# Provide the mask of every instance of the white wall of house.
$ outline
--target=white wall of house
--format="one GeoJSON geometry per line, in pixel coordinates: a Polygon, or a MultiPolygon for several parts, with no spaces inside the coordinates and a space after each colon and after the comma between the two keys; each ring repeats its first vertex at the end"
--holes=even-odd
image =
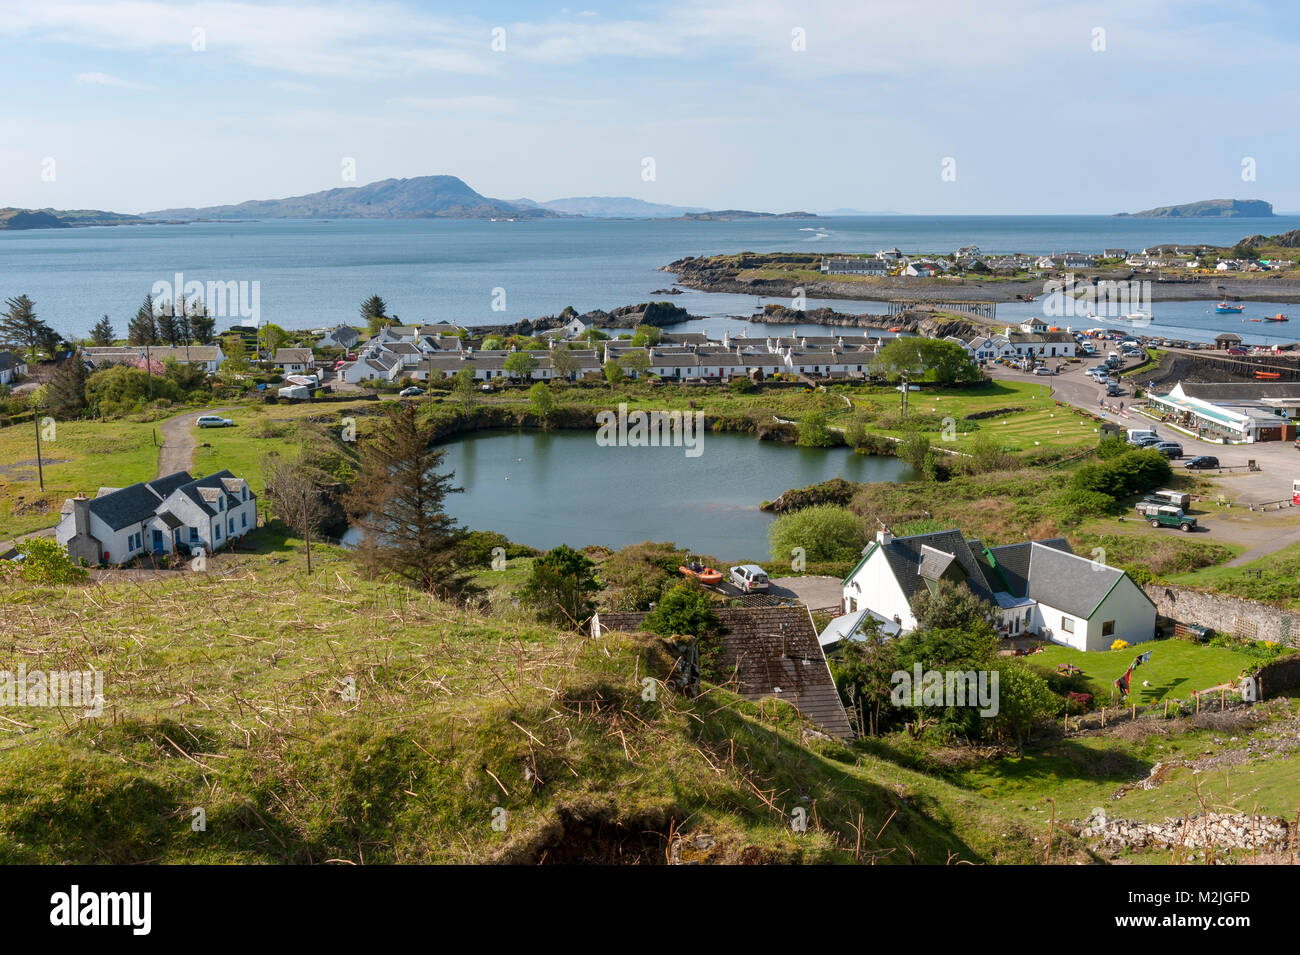
{"type": "Polygon", "coordinates": [[[1156,614],[1155,607],[1136,584],[1127,576],[1121,580],[1091,616],[1087,650],[1107,650],[1115,639],[1123,639],[1131,645],[1153,639],[1156,614]],[[1108,621],[1115,621],[1115,632],[1110,635],[1104,634],[1104,624],[1108,621]]]}
{"type": "Polygon", "coordinates": [[[867,559],[843,585],[844,613],[855,613],[865,609],[869,609],[889,620],[900,619],[903,631],[915,629],[916,621],[906,596],[897,581],[882,549],[876,546],[867,559]]]}
{"type": "MultiPolygon", "coordinates": [[[[89,516],[89,534],[100,542],[103,561],[112,564],[121,564],[143,552],[148,544],[149,535],[146,526],[147,522],[132,524],[114,531],[100,518],[91,512],[89,516]],[[141,546],[136,547],[136,534],[140,535],[141,546]]],[[[64,548],[75,535],[75,521],[73,513],[69,513],[63,517],[56,529],[56,540],[64,548]]]]}

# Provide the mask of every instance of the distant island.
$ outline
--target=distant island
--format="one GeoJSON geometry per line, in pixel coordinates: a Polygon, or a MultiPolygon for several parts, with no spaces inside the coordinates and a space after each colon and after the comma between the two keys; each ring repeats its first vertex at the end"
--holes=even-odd
{"type": "Polygon", "coordinates": [[[1162,218],[1266,218],[1275,216],[1272,204],[1261,200],[1216,199],[1206,200],[1178,205],[1159,207],[1134,213],[1116,213],[1121,217],[1162,218]]]}
{"type": "Polygon", "coordinates": [[[648,219],[653,218],[678,218],[691,214],[708,212],[706,207],[686,207],[652,202],[630,197],[612,197],[590,196],[564,198],[540,202],[525,198],[512,201],[514,205],[532,208],[541,208],[566,215],[599,218],[648,219]]]}
{"type": "Polygon", "coordinates": [[[150,220],[138,216],[97,210],[56,210],[48,208],[32,210],[11,207],[0,209],[0,230],[22,230],[66,228],[109,225],[150,224],[150,220]]]}

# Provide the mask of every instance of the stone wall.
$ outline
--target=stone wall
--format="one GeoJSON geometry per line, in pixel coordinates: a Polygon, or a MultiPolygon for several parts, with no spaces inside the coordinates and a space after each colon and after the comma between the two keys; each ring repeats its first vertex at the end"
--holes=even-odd
{"type": "Polygon", "coordinates": [[[1185,817],[1168,819],[1161,823],[1150,823],[1121,819],[1108,819],[1102,809],[1094,809],[1077,833],[1085,839],[1096,840],[1110,848],[1207,848],[1257,850],[1271,851],[1285,848],[1289,843],[1289,829],[1287,821],[1280,817],[1258,816],[1212,812],[1185,817]]]}
{"type": "Polygon", "coordinates": [[[1147,584],[1143,589],[1155,604],[1160,615],[1185,624],[1197,624],[1241,639],[1276,642],[1288,646],[1300,648],[1300,615],[1255,601],[1160,584],[1147,584]]]}

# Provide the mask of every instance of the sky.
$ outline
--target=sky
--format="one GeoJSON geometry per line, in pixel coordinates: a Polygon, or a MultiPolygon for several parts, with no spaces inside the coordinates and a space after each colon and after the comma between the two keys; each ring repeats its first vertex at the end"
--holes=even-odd
{"type": "Polygon", "coordinates": [[[1266,199],[1280,212],[1299,210],[1300,4],[1285,2],[926,0],[925,4],[754,0],[591,4],[363,2],[172,3],[165,0],[0,0],[0,206],[108,209],[125,213],[283,197],[393,177],[454,174],[485,195],[503,199],[606,195],[709,208],[821,211],[838,208],[918,214],[1110,213],[1211,198],[1266,199]]]}

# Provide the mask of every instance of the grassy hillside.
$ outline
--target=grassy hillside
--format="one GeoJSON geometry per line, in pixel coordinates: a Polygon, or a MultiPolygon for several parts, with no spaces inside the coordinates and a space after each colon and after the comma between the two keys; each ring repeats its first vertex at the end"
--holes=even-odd
{"type": "Polygon", "coordinates": [[[225,555],[210,573],[69,589],[11,586],[0,592],[0,669],[103,670],[106,704],[103,717],[82,719],[80,709],[7,708],[0,722],[0,862],[329,862],[607,861],[664,862],[673,834],[687,834],[682,853],[705,861],[1025,859],[1029,840],[990,838],[999,825],[977,804],[937,803],[925,777],[883,762],[878,772],[843,745],[810,735],[785,703],[750,704],[716,689],[689,703],[659,684],[657,701],[643,701],[644,677],[664,678],[670,657],[649,638],[608,638],[596,643],[507,616],[484,618],[402,588],[359,580],[344,557],[326,548],[311,580],[290,545],[272,539],[262,555],[225,555]],[[796,834],[788,824],[797,805],[807,811],[808,831],[796,834]],[[206,812],[206,831],[194,831],[196,807],[206,812]],[[493,828],[494,810],[506,810],[504,832],[493,828]]]}

